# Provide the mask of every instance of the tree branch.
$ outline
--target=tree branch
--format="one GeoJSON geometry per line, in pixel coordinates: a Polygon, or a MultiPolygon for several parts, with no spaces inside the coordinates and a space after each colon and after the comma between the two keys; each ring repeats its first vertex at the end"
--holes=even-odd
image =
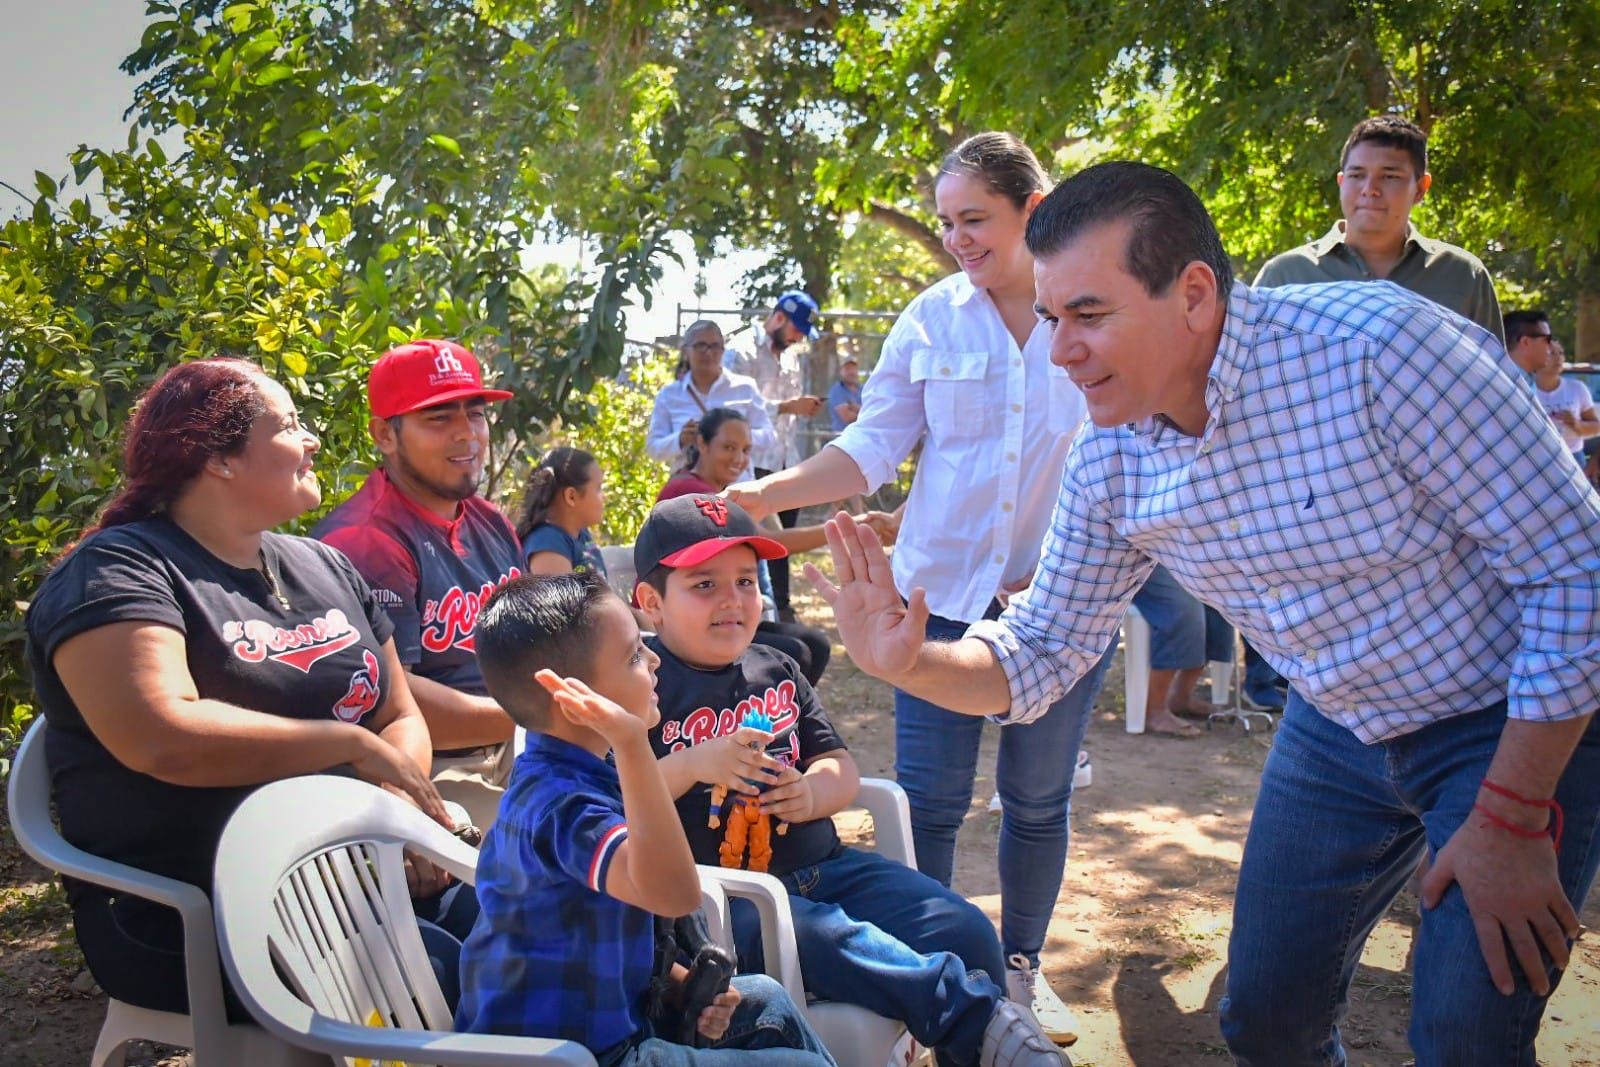
{"type": "Polygon", "coordinates": [[[931,280],[913,277],[897,271],[886,271],[879,274],[880,279],[909,287],[919,292],[929,287],[937,279],[931,280]]]}
{"type": "Polygon", "coordinates": [[[875,201],[869,205],[866,217],[872,221],[890,228],[910,238],[936,259],[943,260],[947,254],[938,235],[920,220],[913,216],[883,203],[875,201]]]}

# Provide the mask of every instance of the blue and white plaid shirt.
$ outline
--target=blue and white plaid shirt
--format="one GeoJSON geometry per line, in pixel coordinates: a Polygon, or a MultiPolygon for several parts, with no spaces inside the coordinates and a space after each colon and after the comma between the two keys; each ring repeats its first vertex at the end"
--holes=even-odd
{"type": "Polygon", "coordinates": [[[1196,439],[1161,421],[1084,431],[1070,457],[1034,584],[999,618],[968,630],[991,645],[1009,677],[1012,708],[997,721],[1027,721],[1041,713],[1093,665],[1155,561],[1165,565],[1184,587],[1219,610],[1311,704],[1370,744],[1507,698],[1512,718],[1545,722],[1585,714],[1600,706],[1600,500],[1491,335],[1453,313],[1390,283],[1359,282],[1255,290],[1235,284],[1207,389],[1208,424],[1196,439]]]}

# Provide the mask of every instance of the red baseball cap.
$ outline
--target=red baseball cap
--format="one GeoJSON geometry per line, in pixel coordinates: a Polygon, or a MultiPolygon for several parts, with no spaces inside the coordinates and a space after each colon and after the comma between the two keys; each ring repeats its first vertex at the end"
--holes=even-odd
{"type": "Polygon", "coordinates": [[[493,402],[512,398],[513,392],[484,388],[479,362],[470,351],[457,343],[445,340],[422,339],[388,350],[374,365],[369,375],[369,405],[374,417],[388,418],[460,399],[480,397],[493,402]]]}

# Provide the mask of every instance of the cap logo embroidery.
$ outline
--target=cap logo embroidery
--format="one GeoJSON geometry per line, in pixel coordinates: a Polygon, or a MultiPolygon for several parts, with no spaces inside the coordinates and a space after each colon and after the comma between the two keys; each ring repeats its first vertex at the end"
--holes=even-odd
{"type": "Polygon", "coordinates": [[[697,498],[695,502],[697,506],[707,518],[720,527],[727,527],[728,510],[726,503],[720,498],[697,498]]]}
{"type": "Polygon", "coordinates": [[[459,358],[447,349],[440,349],[436,353],[433,363],[434,373],[428,377],[430,386],[437,386],[454,383],[476,384],[473,375],[466,370],[459,358]]]}

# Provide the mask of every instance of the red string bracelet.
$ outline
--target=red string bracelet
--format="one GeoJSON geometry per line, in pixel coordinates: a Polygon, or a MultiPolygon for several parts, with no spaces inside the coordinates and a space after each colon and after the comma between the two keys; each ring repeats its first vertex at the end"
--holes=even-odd
{"type": "Polygon", "coordinates": [[[1502,818],[1479,803],[1473,805],[1474,810],[1479,812],[1493,825],[1521,838],[1530,839],[1550,835],[1555,849],[1559,854],[1564,822],[1564,813],[1559,803],[1553,799],[1539,800],[1527,798],[1486,778],[1480,784],[1493,793],[1524,805],[1549,810],[1552,814],[1550,825],[1545,829],[1533,830],[1520,826],[1502,818]]]}
{"type": "Polygon", "coordinates": [[[1555,800],[1542,800],[1526,797],[1508,788],[1485,777],[1481,781],[1481,787],[1504,798],[1512,800],[1527,806],[1549,808],[1556,806],[1555,800]]]}

